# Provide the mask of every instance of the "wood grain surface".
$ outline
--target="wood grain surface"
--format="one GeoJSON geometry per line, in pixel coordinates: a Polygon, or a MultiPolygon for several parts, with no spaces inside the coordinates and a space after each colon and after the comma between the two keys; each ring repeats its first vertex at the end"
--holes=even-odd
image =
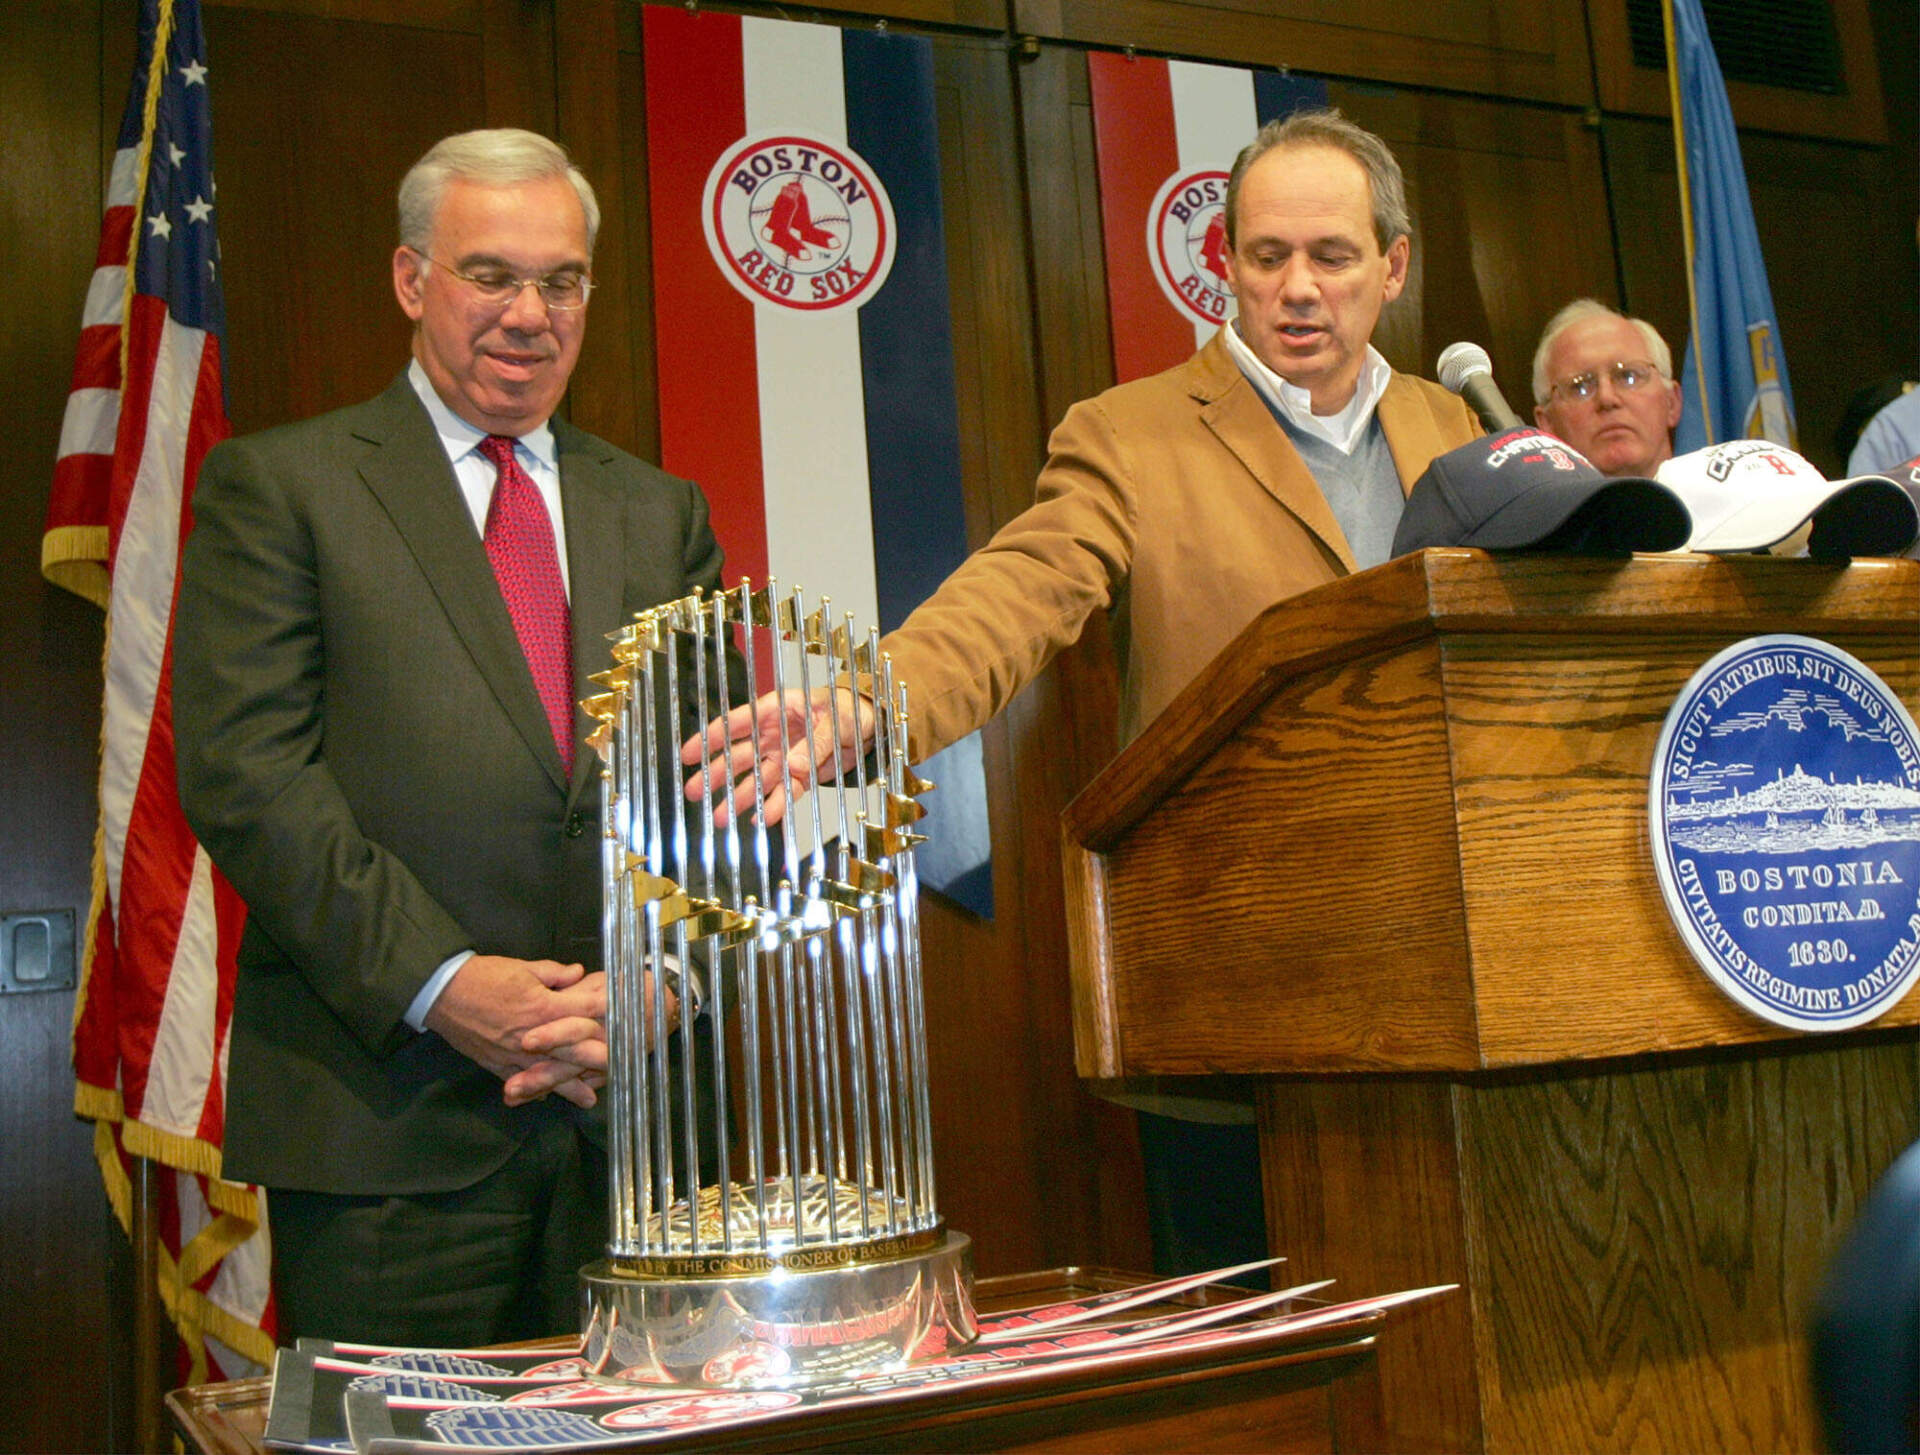
{"type": "Polygon", "coordinates": [[[1418,1309],[1379,1367],[1389,1446],[1396,1449],[1806,1449],[1817,1438],[1801,1340],[1819,1271],[1875,1179],[1920,1129],[1920,1007],[1909,998],[1869,1030],[1821,1037],[1790,1032],[1740,1012],[1690,960],[1665,914],[1646,837],[1648,780],[1661,721],[1692,673],[1735,639],[1793,629],[1831,640],[1867,661],[1910,706],[1920,697],[1920,566],[1669,558],[1600,563],[1434,551],[1399,561],[1273,608],[1075,803],[1067,816],[1077,973],[1081,1011],[1103,1019],[1080,1037],[1106,1073],[1267,1072],[1258,1092],[1270,1244],[1300,1267],[1334,1269],[1351,1293],[1459,1281],[1462,1294],[1418,1309]]]}
{"type": "MultiPolygon", "coordinates": [[[[1101,890],[1072,906],[1086,1072],[1105,1076],[1346,1070],[1466,1070],[1782,1039],[1794,1035],[1737,1009],[1692,961],[1666,914],[1647,837],[1647,779],[1664,714],[1691,675],[1720,649],[1750,634],[1791,630],[1819,636],[1859,655],[1912,707],[1920,699],[1920,564],[1874,560],[1845,568],[1809,562],[1678,557],[1607,561],[1428,550],[1272,607],[1068,808],[1067,840],[1099,862],[1073,867],[1072,884],[1101,890]]],[[[1920,1024],[1920,1002],[1909,997],[1881,1025],[1920,1024]]]]}
{"type": "Polygon", "coordinates": [[[1465,1083],[1434,1079],[1271,1079],[1259,1094],[1272,1245],[1300,1266],[1339,1269],[1342,1290],[1358,1293],[1458,1279],[1466,1293],[1416,1310],[1380,1354],[1391,1449],[1806,1450],[1819,1446],[1802,1339],[1820,1273],[1878,1175],[1920,1131],[1920,1061],[1910,1036],[1844,1046],[1823,1041],[1783,1051],[1636,1059],[1595,1074],[1533,1073],[1465,1083]]]}
{"type": "MultiPolygon", "coordinates": [[[[1466,635],[1445,647],[1446,713],[1451,745],[1462,881],[1483,1064],[1496,1066],[1779,1039],[1791,1034],[1742,1010],[1707,977],[1682,942],[1662,896],[1649,837],[1648,782],[1657,740],[1668,709],[1695,671],[1729,640],[1724,634],[1666,630],[1568,647],[1564,640],[1466,635]]],[[[1920,626],[1912,642],[1832,629],[1821,637],[1865,660],[1909,704],[1920,701],[1920,626]]],[[[1879,1025],[1920,1024],[1920,1001],[1910,996],[1879,1019],[1879,1025]]],[[[1912,888],[1905,895],[1900,912],[1912,912],[1912,888]]]]}
{"type": "Polygon", "coordinates": [[[1109,1075],[1470,1066],[1477,1056],[1439,683],[1438,652],[1431,642],[1309,672],[1280,688],[1183,784],[1105,855],[1107,961],[1120,1055],[1109,1075]]]}
{"type": "Polygon", "coordinates": [[[1379,0],[1330,6],[1309,0],[1012,0],[1015,29],[1039,36],[1265,65],[1281,62],[1303,70],[1573,105],[1592,104],[1592,79],[1587,67],[1583,7],[1577,0],[1528,5],[1519,0],[1436,0],[1413,8],[1379,0]]]}

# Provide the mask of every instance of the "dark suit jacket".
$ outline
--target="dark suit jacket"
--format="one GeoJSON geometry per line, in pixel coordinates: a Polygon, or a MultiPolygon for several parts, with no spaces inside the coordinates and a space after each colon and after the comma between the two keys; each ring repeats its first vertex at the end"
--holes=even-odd
{"type": "MultiPolygon", "coordinates": [[[[433,1192],[466,1186],[499,1166],[539,1119],[570,1114],[559,1098],[508,1109],[498,1079],[402,1016],[438,964],[461,949],[598,966],[600,920],[598,758],[582,747],[568,781],[478,534],[428,416],[404,376],[375,400],[310,421],[221,444],[202,466],[181,576],[173,683],[179,781],[188,823],[248,906],[231,1033],[224,1171],[236,1180],[337,1193],[433,1192]]],[[[635,611],[719,582],[721,559],[699,490],[555,419],[569,562],[576,697],[595,691],[586,676],[610,665],[606,636],[635,611]]],[[[690,704],[680,715],[683,733],[698,727],[690,704]]]]}

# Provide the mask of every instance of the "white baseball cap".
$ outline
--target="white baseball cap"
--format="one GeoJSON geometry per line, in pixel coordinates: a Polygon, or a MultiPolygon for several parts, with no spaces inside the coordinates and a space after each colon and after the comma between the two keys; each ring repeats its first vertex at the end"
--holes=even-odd
{"type": "Polygon", "coordinates": [[[1920,508],[1901,485],[1885,475],[1865,475],[1831,482],[1796,452],[1763,439],[1742,439],[1711,446],[1665,461],[1655,475],[1686,503],[1695,527],[1686,549],[1703,552],[1762,551],[1786,540],[1811,521],[1806,554],[1827,559],[1901,555],[1920,537],[1920,508]]]}

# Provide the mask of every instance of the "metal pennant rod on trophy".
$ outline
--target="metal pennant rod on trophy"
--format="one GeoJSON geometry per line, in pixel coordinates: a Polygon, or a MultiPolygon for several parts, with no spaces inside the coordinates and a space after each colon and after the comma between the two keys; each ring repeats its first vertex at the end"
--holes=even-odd
{"type": "Polygon", "coordinates": [[[809,613],[801,592],[740,586],[651,608],[613,636],[613,666],[593,679],[608,690],[583,704],[598,725],[588,741],[602,759],[603,953],[608,979],[610,1238],[607,1258],[583,1270],[588,1365],[596,1378],[713,1386],[795,1385],[898,1367],[917,1351],[972,1338],[970,1241],[946,1228],[936,1210],[914,856],[927,788],[907,764],[907,698],[871,630],[859,641],[851,613],[835,626],[826,597],[809,613]],[[876,714],[872,759],[812,766],[803,786],[769,783],[755,759],[750,812],[737,812],[732,783],[699,768],[694,799],[681,792],[677,704],[690,699],[696,726],[731,710],[730,664],[740,672],[746,696],[824,693],[831,715],[850,710],[837,687],[876,714]],[[766,825],[769,796],[784,785],[789,802],[776,827],[766,825]],[[669,995],[686,1023],[702,1033],[676,1036],[669,995]]]}

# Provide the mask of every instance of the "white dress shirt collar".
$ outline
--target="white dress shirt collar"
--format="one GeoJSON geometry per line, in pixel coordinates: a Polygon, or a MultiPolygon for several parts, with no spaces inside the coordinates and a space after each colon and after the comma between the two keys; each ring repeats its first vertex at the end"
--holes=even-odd
{"type": "MultiPolygon", "coordinates": [[[[439,396],[417,358],[409,364],[408,379],[427,410],[450,461],[456,464],[475,449],[488,435],[453,412],[439,396]]],[[[516,445],[531,455],[533,461],[557,474],[557,449],[549,421],[543,421],[538,427],[517,438],[516,445]]]]}
{"type": "MultiPolygon", "coordinates": [[[[484,538],[487,514],[498,472],[495,464],[478,450],[487,434],[453,413],[436,392],[417,358],[409,366],[408,379],[426,409],[449,462],[477,534],[484,538]]],[[[549,422],[545,422],[516,441],[516,457],[544,501],[553,532],[562,579],[570,594],[570,565],[556,441],[549,422]]]]}
{"type": "Polygon", "coordinates": [[[1241,371],[1272,408],[1293,427],[1327,442],[1343,454],[1351,454],[1365,431],[1393,373],[1383,356],[1369,344],[1351,401],[1342,409],[1328,416],[1313,413],[1310,392],[1288,382],[1263,363],[1241,336],[1236,323],[1223,325],[1227,347],[1241,371]]]}

